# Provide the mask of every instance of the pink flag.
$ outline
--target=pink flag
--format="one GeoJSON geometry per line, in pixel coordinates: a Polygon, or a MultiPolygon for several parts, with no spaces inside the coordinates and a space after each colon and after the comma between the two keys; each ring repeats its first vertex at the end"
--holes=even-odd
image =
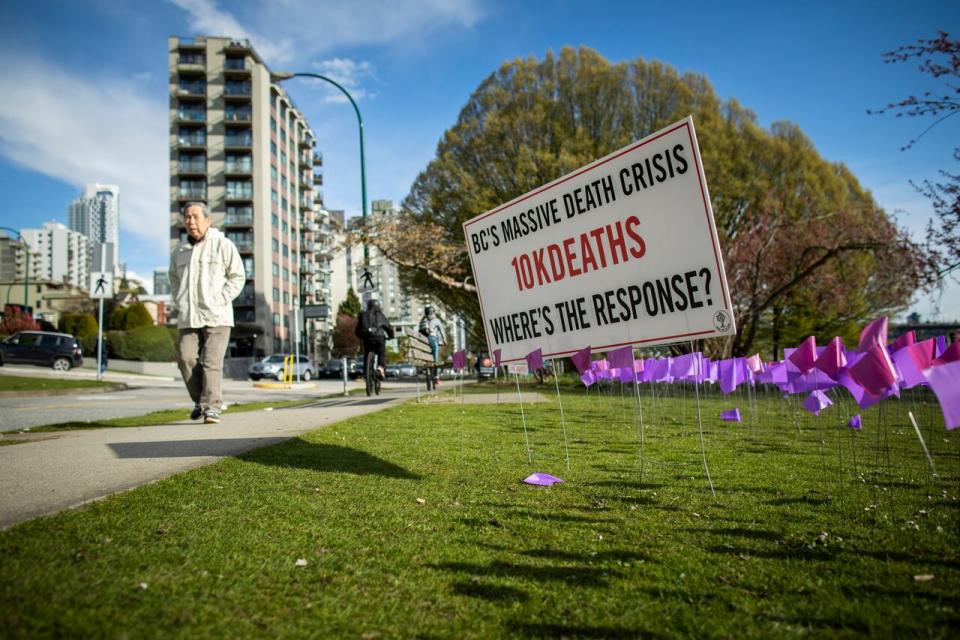
{"type": "Polygon", "coordinates": [[[880,395],[895,383],[896,373],[884,344],[876,342],[866,350],[861,359],[849,369],[850,377],[870,393],[874,395],[880,395]]]}
{"type": "Polygon", "coordinates": [[[789,360],[798,368],[801,373],[806,373],[812,369],[817,358],[815,336],[810,336],[789,356],[789,360]]]}
{"type": "Polygon", "coordinates": [[[960,427],[960,359],[927,369],[924,373],[941,406],[946,428],[950,430],[960,427]]]}
{"type": "Polygon", "coordinates": [[[888,327],[888,318],[885,316],[876,319],[867,325],[862,331],[860,335],[859,346],[860,351],[868,351],[872,345],[877,344],[885,347],[887,343],[888,327]]]}
{"type": "Polygon", "coordinates": [[[543,367],[542,351],[541,349],[537,349],[527,354],[526,359],[529,370],[532,372],[543,367]]]}
{"type": "Polygon", "coordinates": [[[501,365],[501,361],[502,351],[501,349],[495,349],[493,353],[494,359],[494,364],[498,369],[501,365]]]}
{"type": "Polygon", "coordinates": [[[465,350],[461,350],[454,353],[452,357],[452,365],[453,369],[457,370],[465,368],[466,364],[466,354],[465,350]]]}
{"type": "Polygon", "coordinates": [[[764,370],[764,366],[760,357],[759,354],[754,354],[756,355],[751,356],[746,359],[747,365],[751,372],[756,375],[764,370]]]}
{"type": "Polygon", "coordinates": [[[933,360],[932,364],[936,366],[960,360],[960,341],[959,341],[952,344],[935,359],[933,360]]]}
{"type": "Polygon", "coordinates": [[[934,340],[929,339],[902,348],[893,353],[892,357],[902,377],[904,387],[909,388],[927,383],[923,371],[931,366],[933,358],[934,340]]]}
{"type": "Polygon", "coordinates": [[[574,365],[580,374],[582,374],[590,368],[591,358],[591,347],[588,346],[578,351],[570,357],[574,365]]]}
{"type": "Polygon", "coordinates": [[[582,373],[580,377],[581,381],[587,388],[596,382],[596,375],[592,369],[588,369],[588,370],[582,373]]]}
{"type": "Polygon", "coordinates": [[[911,345],[915,343],[915,332],[911,330],[897,338],[891,345],[891,349],[895,351],[911,345]]]}
{"type": "Polygon", "coordinates": [[[827,346],[815,361],[816,368],[834,380],[838,380],[839,371],[847,365],[847,361],[844,354],[843,343],[838,335],[829,342],[827,346]]]}
{"type": "Polygon", "coordinates": [[[607,352],[607,359],[610,363],[610,367],[620,369],[627,368],[632,370],[633,364],[633,358],[632,347],[629,345],[618,349],[607,352]]]}

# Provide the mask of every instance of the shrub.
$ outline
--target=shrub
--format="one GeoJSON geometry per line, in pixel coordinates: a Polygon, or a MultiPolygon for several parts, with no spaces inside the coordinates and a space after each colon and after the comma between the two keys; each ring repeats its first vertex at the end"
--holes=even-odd
{"type": "Polygon", "coordinates": [[[147,326],[152,326],[154,323],[152,318],[143,303],[137,302],[127,307],[124,322],[124,329],[128,331],[137,328],[147,326]]]}
{"type": "Polygon", "coordinates": [[[118,354],[121,359],[156,362],[167,362],[175,360],[175,347],[169,331],[165,327],[149,326],[143,326],[126,331],[123,341],[123,348],[118,354]]]}
{"type": "Polygon", "coordinates": [[[98,327],[96,318],[91,313],[66,313],[61,318],[59,324],[60,331],[71,334],[79,339],[85,338],[91,335],[95,337],[98,332],[98,327]]]}
{"type": "MultiPolygon", "coordinates": [[[[112,330],[104,333],[104,338],[107,343],[109,357],[110,356],[117,358],[124,358],[124,353],[126,349],[126,332],[117,330],[112,330]]],[[[96,342],[94,341],[91,353],[95,353],[96,346],[96,342]]]]}
{"type": "Polygon", "coordinates": [[[112,330],[123,331],[126,327],[126,318],[128,307],[115,306],[111,312],[110,312],[107,326],[112,330]]]}

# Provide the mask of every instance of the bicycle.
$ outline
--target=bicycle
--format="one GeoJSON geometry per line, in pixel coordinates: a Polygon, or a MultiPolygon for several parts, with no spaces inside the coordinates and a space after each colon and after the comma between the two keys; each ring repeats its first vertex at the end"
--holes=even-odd
{"type": "Polygon", "coordinates": [[[376,353],[369,351],[365,357],[365,367],[364,371],[366,396],[370,396],[374,394],[379,395],[381,390],[381,382],[380,378],[377,374],[378,360],[376,353]]]}

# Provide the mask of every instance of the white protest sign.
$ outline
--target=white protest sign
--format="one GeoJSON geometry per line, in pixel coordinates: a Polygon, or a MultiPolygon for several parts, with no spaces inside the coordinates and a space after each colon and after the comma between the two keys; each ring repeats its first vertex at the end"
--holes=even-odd
{"type": "Polygon", "coordinates": [[[490,351],[502,349],[502,362],[512,362],[541,347],[544,358],[567,355],[590,345],[595,353],[630,344],[640,347],[732,334],[736,331],[731,301],[692,118],[687,118],[533,191],[470,220],[463,225],[490,351]]]}

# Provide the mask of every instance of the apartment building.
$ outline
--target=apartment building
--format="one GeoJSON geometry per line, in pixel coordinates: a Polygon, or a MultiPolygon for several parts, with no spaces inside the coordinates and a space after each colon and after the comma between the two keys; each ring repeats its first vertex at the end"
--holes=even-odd
{"type": "Polygon", "coordinates": [[[88,238],[91,251],[91,260],[86,267],[96,270],[109,270],[118,271],[119,245],[119,186],[106,184],[92,183],[85,186],[84,190],[68,207],[68,228],[83,235],[88,238]],[[105,265],[100,265],[99,244],[106,244],[105,265]]]}
{"type": "MultiPolygon", "coordinates": [[[[169,38],[170,204],[171,249],[187,238],[180,211],[185,202],[206,201],[214,225],[237,245],[246,269],[247,283],[234,303],[235,325],[229,350],[233,357],[292,352],[294,345],[293,309],[325,301],[323,294],[327,224],[320,191],[322,156],[315,152],[315,136],[306,119],[283,88],[273,82],[268,68],[248,41],[221,37],[169,38]]],[[[301,336],[300,350],[309,352],[307,341],[317,330],[310,326],[301,336]]]]}
{"type": "Polygon", "coordinates": [[[80,289],[86,289],[89,285],[90,242],[87,236],[69,229],[63,224],[54,221],[44,223],[41,229],[24,229],[20,231],[24,240],[30,247],[37,264],[31,268],[44,281],[69,284],[80,289]]]}

